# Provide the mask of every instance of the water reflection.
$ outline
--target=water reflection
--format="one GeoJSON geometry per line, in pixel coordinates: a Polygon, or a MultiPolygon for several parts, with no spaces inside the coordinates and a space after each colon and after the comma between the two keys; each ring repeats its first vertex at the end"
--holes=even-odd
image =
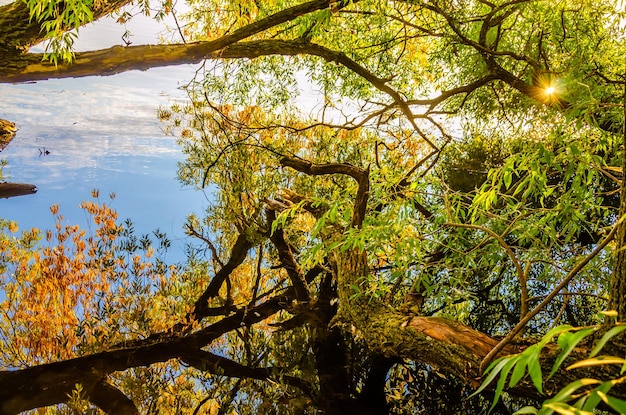
{"type": "MultiPolygon", "coordinates": [[[[91,190],[98,187],[102,196],[114,192],[118,195],[113,203],[122,218],[132,217],[138,232],[147,233],[159,227],[174,239],[183,237],[182,226],[187,215],[193,211],[200,212],[207,196],[190,188],[183,188],[176,179],[177,162],[184,159],[174,138],[165,135],[156,114],[159,106],[185,99],[185,94],[178,87],[193,76],[195,68],[188,65],[155,69],[144,72],[134,71],[110,77],[94,77],[45,81],[32,84],[0,85],[0,117],[15,122],[20,129],[13,141],[0,155],[0,159],[9,160],[4,172],[12,181],[37,184],[38,194],[0,200],[0,217],[17,220],[22,229],[31,227],[48,228],[54,223],[48,207],[55,202],[61,205],[61,211],[68,222],[86,225],[85,215],[77,206],[82,201],[90,198],[91,190]]],[[[105,29],[96,38],[98,43],[105,39],[119,39],[125,28],[114,25],[108,20],[103,23],[105,29]],[[113,29],[115,34],[106,34],[113,29]]],[[[82,49],[106,47],[111,44],[81,44],[82,49]]],[[[177,248],[180,254],[183,248],[181,242],[177,248]]]]}

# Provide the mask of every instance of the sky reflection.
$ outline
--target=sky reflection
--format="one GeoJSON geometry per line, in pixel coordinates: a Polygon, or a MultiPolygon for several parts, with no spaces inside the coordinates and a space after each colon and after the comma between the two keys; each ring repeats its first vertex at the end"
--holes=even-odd
{"type": "MultiPolygon", "coordinates": [[[[19,128],[16,137],[0,156],[9,162],[3,173],[10,181],[35,184],[38,188],[38,194],[0,200],[0,217],[17,221],[22,229],[33,227],[45,229],[54,226],[49,207],[57,202],[67,222],[87,226],[85,214],[78,208],[79,203],[90,198],[92,189],[100,189],[101,200],[106,201],[109,193],[114,192],[118,195],[113,204],[122,219],[131,218],[138,233],[144,234],[158,228],[180,243],[175,244],[173,259],[181,259],[184,242],[182,227],[188,214],[194,212],[203,213],[209,194],[182,187],[176,178],[177,163],[184,159],[174,137],[166,136],[157,115],[157,108],[188,100],[181,88],[195,75],[196,65],[183,65],[128,72],[107,77],[50,80],[27,84],[0,84],[0,117],[15,122],[19,128]]],[[[159,36],[166,36],[165,27],[144,16],[136,16],[127,26],[117,25],[114,18],[105,18],[80,29],[76,51],[106,48],[115,45],[123,45],[122,35],[129,30],[133,44],[157,43],[159,36]]],[[[318,93],[298,97],[298,105],[306,111],[316,108],[318,93]]],[[[311,91],[311,86],[301,78],[303,90],[311,91]]],[[[32,49],[42,53],[41,45],[32,49]]]]}
{"type": "MultiPolygon", "coordinates": [[[[48,207],[57,202],[68,222],[86,225],[85,215],[78,207],[79,202],[91,198],[91,189],[99,189],[102,201],[107,201],[109,193],[115,192],[117,196],[113,204],[122,219],[129,217],[133,220],[139,233],[148,233],[157,228],[167,232],[173,239],[183,239],[182,227],[188,214],[202,211],[207,196],[190,188],[183,188],[176,178],[177,162],[182,161],[183,157],[174,137],[165,135],[156,114],[158,107],[184,98],[184,93],[178,89],[178,80],[192,75],[193,67],[175,67],[123,74],[107,78],[95,77],[41,82],[36,84],[0,85],[0,117],[14,121],[20,128],[14,140],[0,155],[9,164],[4,170],[10,181],[30,183],[38,185],[38,194],[0,200],[0,216],[17,221],[22,229],[31,227],[48,228],[54,224],[48,207]]],[[[182,252],[182,242],[176,249],[182,252]]]]}
{"type": "MultiPolygon", "coordinates": [[[[157,115],[157,108],[187,99],[180,87],[195,74],[195,67],[188,65],[153,69],[144,72],[133,71],[109,77],[92,77],[43,81],[29,84],[0,84],[0,117],[15,122],[19,128],[16,137],[0,155],[0,159],[9,161],[3,172],[10,181],[36,184],[38,188],[37,194],[0,200],[0,217],[18,221],[21,229],[36,227],[45,229],[53,226],[54,220],[48,208],[57,202],[66,222],[89,227],[85,213],[77,207],[81,201],[90,199],[92,189],[100,189],[100,200],[109,203],[108,194],[113,192],[117,195],[112,204],[120,214],[120,219],[131,218],[139,234],[149,233],[158,228],[175,241],[169,260],[181,260],[185,242],[182,227],[188,214],[202,211],[207,202],[206,194],[181,186],[176,177],[177,164],[183,157],[174,137],[166,136],[157,115]]],[[[106,19],[81,30],[78,48],[82,50],[106,47],[121,43],[121,35],[126,28],[115,24],[112,19],[106,19]]],[[[150,42],[161,27],[148,19],[138,19],[129,29],[136,44],[150,42]]]]}

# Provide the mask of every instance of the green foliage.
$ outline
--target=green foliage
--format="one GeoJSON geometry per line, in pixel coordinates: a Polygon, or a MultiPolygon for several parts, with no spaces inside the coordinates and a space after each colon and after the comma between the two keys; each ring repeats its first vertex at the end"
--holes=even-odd
{"type": "Polygon", "coordinates": [[[44,59],[48,59],[56,64],[60,61],[67,62],[72,62],[74,56],[73,49],[73,45],[78,35],[78,28],[92,21],[93,17],[92,6],[93,8],[93,0],[72,0],[68,1],[48,0],[25,0],[30,10],[30,19],[41,23],[41,27],[46,36],[47,41],[44,59]]]}
{"type": "MultiPolygon", "coordinates": [[[[255,376],[228,376],[226,367],[194,367],[176,360],[112,374],[110,381],[134,399],[142,413],[315,413],[330,401],[343,404],[363,396],[379,349],[357,320],[365,321],[380,309],[393,314],[399,322],[382,335],[384,353],[425,360],[438,351],[436,338],[423,350],[413,350],[392,336],[411,332],[414,316],[438,316],[461,322],[490,335],[505,335],[602,241],[618,215],[623,85],[624,23],[616,2],[569,1],[498,1],[334,2],[327,8],[296,15],[261,32],[250,30],[260,21],[305,3],[296,1],[193,0],[180,28],[188,42],[220,39],[250,29],[245,41],[307,42],[315,55],[257,57],[250,59],[209,61],[188,86],[189,102],[159,110],[159,117],[177,138],[187,159],[179,164],[180,180],[211,192],[205,214],[188,218],[187,233],[204,241],[202,249],[190,249],[186,265],[169,268],[158,256],[170,247],[166,235],[134,236],[131,222],[118,223],[113,210],[95,203],[83,205],[96,220],[98,232],[90,239],[73,227],[57,226],[39,251],[37,231],[17,235],[16,224],[3,220],[0,256],[8,309],[2,323],[5,366],[67,358],[166,333],[185,325],[181,340],[277,297],[282,310],[260,322],[230,329],[200,349],[232,360],[255,376]],[[354,207],[359,184],[347,171],[368,174],[367,204],[354,207]],[[306,302],[278,297],[293,291],[296,280],[308,290],[306,302]],[[195,301],[227,269],[222,284],[203,305],[195,301]],[[316,90],[306,109],[296,106],[301,89],[316,90]],[[354,260],[357,252],[360,267],[339,273],[340,259],[354,260]],[[248,239],[244,252],[230,252],[240,234],[248,239]],[[285,160],[301,162],[312,170],[289,168],[285,160]],[[361,224],[352,226],[356,210],[365,214],[361,224]],[[194,307],[211,310],[196,321],[194,307]],[[59,315],[66,319],[40,320],[40,315],[59,315]]],[[[546,382],[559,376],[572,358],[582,367],[605,367],[623,373],[624,357],[600,355],[625,326],[618,325],[601,336],[589,357],[578,352],[599,328],[595,313],[605,306],[615,245],[597,254],[525,328],[526,337],[546,335],[519,354],[495,361],[487,371],[485,382],[459,414],[487,409],[484,394],[494,381],[492,411],[523,405],[505,392],[526,383],[540,394],[549,392],[546,382]],[[561,351],[552,365],[546,365],[542,356],[558,347],[561,351]]],[[[453,412],[442,397],[465,398],[469,388],[433,366],[402,362],[383,374],[390,408],[397,412],[453,412]]],[[[90,2],[29,2],[31,14],[51,37],[48,55],[54,62],[71,59],[72,29],[92,19],[90,2]]],[[[580,378],[548,398],[542,409],[523,407],[518,413],[586,413],[603,403],[619,410],[624,403],[610,394],[613,386],[624,381],[617,375],[611,379],[580,378]]],[[[158,19],[174,5],[166,0],[158,19]]]]}
{"type": "MultiPolygon", "coordinates": [[[[505,388],[507,378],[509,388],[514,388],[527,374],[538,392],[543,393],[543,385],[542,364],[540,360],[541,353],[556,337],[560,352],[547,378],[552,378],[561,368],[564,361],[570,358],[576,347],[583,341],[588,340],[603,327],[601,326],[575,328],[564,324],[551,330],[538,342],[517,355],[502,357],[491,363],[485,372],[486,377],[474,394],[478,394],[490,385],[499,376],[491,409],[493,409],[505,388]],[[509,377],[510,369],[514,369],[510,377],[509,377]]],[[[535,414],[548,415],[556,412],[562,414],[590,414],[603,402],[618,413],[624,413],[626,401],[607,395],[612,386],[626,382],[626,376],[619,376],[612,379],[600,379],[584,378],[573,381],[544,402],[539,410],[528,406],[520,409],[516,414],[535,414]]],[[[601,351],[608,341],[626,330],[626,325],[620,323],[604,333],[587,358],[579,360],[567,367],[567,371],[582,367],[597,366],[606,368],[607,376],[610,373],[622,375],[626,367],[626,359],[613,356],[601,356],[594,358],[601,351]],[[615,370],[615,366],[620,367],[619,371],[615,370]]]]}

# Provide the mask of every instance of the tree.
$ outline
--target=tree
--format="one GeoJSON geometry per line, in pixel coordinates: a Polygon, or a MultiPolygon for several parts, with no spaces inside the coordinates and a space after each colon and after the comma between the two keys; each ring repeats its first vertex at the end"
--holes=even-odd
{"type": "MultiPolygon", "coordinates": [[[[0,28],[11,32],[0,58],[8,69],[0,79],[9,82],[91,74],[211,59],[217,66],[203,71],[189,88],[190,106],[162,109],[159,115],[179,137],[188,158],[179,171],[182,179],[200,186],[213,185],[217,199],[204,218],[190,218],[187,231],[206,244],[206,259],[194,252],[178,269],[144,262],[138,254],[154,255],[149,238],[133,239],[129,224],[117,224],[114,213],[101,204],[85,204],[98,226],[94,236],[58,226],[41,252],[31,244],[32,232],[18,237],[5,236],[8,302],[3,327],[4,372],[0,372],[0,407],[5,414],[66,402],[78,407],[84,399],[108,413],[217,410],[250,413],[378,413],[426,410],[460,411],[419,391],[441,396],[454,389],[458,401],[479,385],[483,371],[495,357],[524,351],[561,319],[576,327],[599,323],[594,314],[610,305],[623,322],[623,196],[619,198],[624,122],[624,21],[618,3],[509,1],[317,2],[216,2],[193,4],[183,31],[188,44],[118,48],[71,55],[64,46],[63,32],[122,5],[107,1],[85,11],[85,3],[67,2],[43,11],[18,2],[0,8],[0,28]],[[309,117],[292,105],[298,88],[296,73],[303,73],[321,89],[323,110],[309,117]],[[23,50],[48,32],[60,38],[49,64],[23,50]]],[[[511,385],[508,403],[496,407],[502,414],[522,404],[513,398],[541,399],[532,378],[511,385]]],[[[542,386],[551,393],[578,378],[601,376],[585,366],[575,372],[560,370],[542,386]]],[[[545,343],[537,362],[546,371],[559,356],[559,347],[545,343]]],[[[465,413],[488,407],[490,396],[462,401],[465,413]]],[[[567,356],[571,360],[585,359],[594,346],[583,342],[567,356]]],[[[614,336],[611,345],[623,357],[624,349],[614,336]]],[[[603,374],[617,378],[618,366],[603,374]]]]}

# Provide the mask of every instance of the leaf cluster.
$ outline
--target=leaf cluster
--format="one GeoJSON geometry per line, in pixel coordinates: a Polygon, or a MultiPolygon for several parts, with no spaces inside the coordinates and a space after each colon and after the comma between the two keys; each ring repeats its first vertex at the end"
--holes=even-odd
{"type": "MultiPolygon", "coordinates": [[[[565,325],[556,327],[544,335],[541,341],[529,347],[519,354],[498,359],[487,368],[484,381],[474,394],[479,393],[499,376],[491,409],[493,409],[506,387],[511,388],[516,386],[525,376],[529,376],[535,388],[543,394],[543,378],[542,367],[544,363],[539,359],[543,349],[556,338],[561,351],[546,379],[552,378],[574,351],[580,343],[590,338],[600,330],[602,326],[576,327],[565,325]]],[[[515,414],[550,414],[554,413],[565,414],[592,414],[602,403],[618,413],[623,413],[626,409],[626,402],[610,395],[611,388],[626,381],[626,377],[618,376],[612,379],[583,378],[575,380],[547,399],[539,410],[529,406],[520,409],[515,414]]],[[[626,326],[618,324],[604,331],[587,358],[579,360],[569,365],[566,370],[572,370],[584,367],[598,367],[605,373],[615,373],[622,375],[626,369],[626,359],[619,357],[598,355],[611,339],[626,330],[626,326]],[[620,371],[610,370],[611,365],[620,367],[620,371]]]]}

